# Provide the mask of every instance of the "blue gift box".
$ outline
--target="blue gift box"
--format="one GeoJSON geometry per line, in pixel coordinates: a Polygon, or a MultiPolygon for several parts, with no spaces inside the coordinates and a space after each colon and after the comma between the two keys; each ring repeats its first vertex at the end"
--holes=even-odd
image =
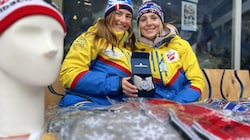
{"type": "Polygon", "coordinates": [[[143,77],[146,76],[151,76],[151,73],[149,59],[149,53],[145,53],[135,52],[132,55],[131,63],[132,65],[132,73],[143,77]]]}
{"type": "Polygon", "coordinates": [[[136,85],[138,87],[139,91],[138,96],[141,97],[153,97],[154,93],[154,89],[153,82],[150,66],[149,59],[149,53],[139,52],[133,52],[131,60],[132,70],[132,80],[131,78],[132,83],[136,85]],[[135,83],[136,79],[135,81],[136,77],[138,82],[138,76],[139,78],[140,84],[139,85],[135,83]],[[150,90],[145,90],[148,88],[150,90]],[[147,80],[149,79],[152,79],[152,80],[147,80]],[[140,81],[141,78],[142,81],[140,81]],[[149,81],[150,81],[152,82],[150,83],[149,81]]]}

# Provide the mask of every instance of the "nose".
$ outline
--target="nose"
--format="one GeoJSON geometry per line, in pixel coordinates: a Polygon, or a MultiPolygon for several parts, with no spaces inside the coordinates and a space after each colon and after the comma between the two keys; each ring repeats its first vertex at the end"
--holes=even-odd
{"type": "Polygon", "coordinates": [[[124,23],[126,20],[126,16],[124,15],[123,14],[120,18],[120,22],[124,23]]]}
{"type": "Polygon", "coordinates": [[[54,44],[56,43],[52,40],[54,38],[52,37],[53,38],[48,38],[44,41],[46,41],[44,48],[45,46],[46,50],[44,54],[45,56],[49,57],[53,57],[57,54],[59,50],[58,46],[55,46],[58,44],[54,44]]]}
{"type": "Polygon", "coordinates": [[[58,53],[58,49],[54,48],[56,47],[51,46],[45,54],[45,56],[49,57],[53,57],[54,56],[58,53]]]}
{"type": "Polygon", "coordinates": [[[152,23],[153,22],[149,19],[147,19],[146,24],[147,25],[151,25],[152,23]]]}

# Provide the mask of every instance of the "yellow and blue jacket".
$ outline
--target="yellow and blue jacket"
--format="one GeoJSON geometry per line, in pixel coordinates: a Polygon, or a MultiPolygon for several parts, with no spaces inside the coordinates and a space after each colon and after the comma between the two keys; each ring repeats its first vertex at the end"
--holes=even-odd
{"type": "Polygon", "coordinates": [[[155,98],[163,98],[175,101],[182,103],[187,103],[197,101],[201,95],[202,92],[205,85],[205,82],[203,78],[202,72],[199,66],[196,56],[188,42],[184,40],[178,35],[173,35],[163,39],[157,43],[155,45],[151,46],[139,41],[136,44],[136,51],[147,52],[151,55],[149,57],[151,70],[155,85],[156,89],[155,90],[155,98]]]}
{"type": "MultiPolygon", "coordinates": [[[[127,77],[131,76],[131,63],[130,65],[131,52],[130,48],[124,46],[129,33],[125,32],[115,32],[118,38],[119,42],[117,46],[113,46],[113,50],[110,44],[106,49],[104,45],[105,39],[100,39],[96,44],[97,47],[94,47],[94,35],[92,35],[84,33],[77,37],[72,44],[69,51],[66,56],[63,62],[60,73],[60,80],[63,85],[66,89],[65,95],[60,102],[58,106],[70,106],[75,104],[86,100],[90,100],[95,103],[101,105],[109,105],[110,103],[107,98],[117,100],[122,100],[123,96],[120,92],[120,77],[127,77]]],[[[97,29],[96,25],[89,27],[88,32],[95,32],[97,29]]]]}

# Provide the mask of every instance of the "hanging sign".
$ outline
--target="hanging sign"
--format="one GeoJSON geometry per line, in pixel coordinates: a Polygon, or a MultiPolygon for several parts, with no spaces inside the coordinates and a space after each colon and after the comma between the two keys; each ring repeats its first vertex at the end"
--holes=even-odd
{"type": "Polygon", "coordinates": [[[193,31],[197,31],[197,4],[189,2],[183,1],[182,2],[182,11],[181,24],[181,28],[182,30],[193,31]]]}

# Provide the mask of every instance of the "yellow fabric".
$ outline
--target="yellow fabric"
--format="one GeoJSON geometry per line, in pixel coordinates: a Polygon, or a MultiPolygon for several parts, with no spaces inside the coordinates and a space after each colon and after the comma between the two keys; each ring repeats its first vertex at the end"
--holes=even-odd
{"type": "MultiPolygon", "coordinates": [[[[93,41],[94,37],[93,35],[86,35],[86,33],[84,33],[77,37],[76,39],[73,43],[62,65],[62,67],[60,73],[60,80],[65,88],[70,88],[72,84],[75,79],[81,72],[88,71],[92,61],[94,61],[97,57],[99,55],[103,57],[106,60],[114,61],[114,63],[118,64],[123,67],[131,71],[130,60],[131,53],[130,49],[127,49],[123,47],[124,43],[124,40],[120,41],[117,45],[118,46],[114,46],[113,51],[114,52],[119,55],[121,53],[126,55],[126,57],[124,57],[116,56],[120,58],[115,59],[113,55],[112,59],[108,53],[108,52],[113,50],[112,49],[111,44],[106,50],[104,45],[105,39],[101,39],[96,43],[98,47],[94,47],[93,45],[94,45],[93,41]]],[[[115,32],[119,40],[120,39],[125,39],[128,35],[128,33],[124,34],[126,32],[115,32]]],[[[88,31],[93,32],[97,29],[96,25],[89,27],[88,31]]]]}
{"type": "Polygon", "coordinates": [[[174,77],[177,72],[182,67],[184,71],[187,78],[187,79],[191,81],[191,85],[198,88],[202,91],[203,91],[205,85],[202,73],[197,60],[196,56],[188,42],[180,38],[180,36],[176,35],[173,39],[172,38],[167,46],[166,47],[166,43],[161,44],[161,45],[156,48],[153,47],[148,45],[141,42],[137,42],[136,45],[137,48],[136,51],[141,51],[150,53],[150,59],[151,71],[154,78],[163,80],[164,84],[165,85],[170,84],[169,83],[174,77]],[[170,62],[168,62],[167,57],[167,52],[170,52],[177,53],[178,58],[174,58],[177,60],[170,62]],[[163,60],[167,65],[167,72],[162,72],[162,74],[161,75],[159,69],[160,61],[163,60]]]}

